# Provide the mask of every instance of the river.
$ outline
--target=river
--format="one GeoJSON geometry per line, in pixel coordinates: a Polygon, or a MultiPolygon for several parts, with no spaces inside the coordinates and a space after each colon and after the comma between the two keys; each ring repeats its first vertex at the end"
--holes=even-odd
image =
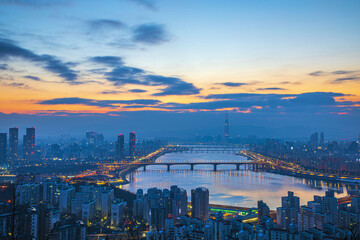
{"type": "MultiPolygon", "coordinates": [[[[188,197],[190,194],[190,189],[202,186],[208,188],[210,192],[210,203],[217,204],[247,207],[257,207],[257,200],[262,200],[268,204],[270,208],[275,210],[281,203],[281,196],[287,195],[287,191],[293,191],[295,195],[300,197],[301,204],[306,204],[308,201],[313,200],[313,195],[323,195],[327,189],[335,189],[337,198],[347,195],[347,188],[356,188],[359,186],[350,185],[346,185],[339,183],[330,183],[322,181],[287,176],[266,172],[248,170],[245,166],[241,166],[241,170],[236,170],[236,165],[218,165],[217,171],[213,171],[213,165],[195,165],[194,169],[192,172],[189,165],[179,165],[175,166],[171,166],[169,173],[166,166],[148,166],[145,171],[141,168],[134,172],[130,173],[126,178],[130,180],[129,184],[120,187],[135,193],[140,188],[146,190],[153,187],[156,187],[161,189],[168,188],[172,185],[177,185],[187,190],[188,197]]],[[[192,162],[207,161],[211,162],[220,161],[248,161],[245,157],[233,154],[213,153],[168,153],[158,158],[155,162],[192,162]]]]}

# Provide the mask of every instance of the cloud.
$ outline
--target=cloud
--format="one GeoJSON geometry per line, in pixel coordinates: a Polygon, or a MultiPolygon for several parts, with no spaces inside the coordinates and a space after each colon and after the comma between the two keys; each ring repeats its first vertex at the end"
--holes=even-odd
{"type": "Polygon", "coordinates": [[[122,22],[117,20],[105,19],[99,19],[95,20],[87,21],[90,28],[90,31],[103,32],[111,31],[113,30],[117,30],[127,27],[125,26],[127,25],[122,22]]]}
{"type": "Polygon", "coordinates": [[[349,71],[341,70],[337,70],[339,71],[335,71],[331,73],[337,75],[346,74],[351,74],[355,72],[356,71],[349,71]]]}
{"type": "Polygon", "coordinates": [[[94,106],[98,107],[115,108],[119,106],[117,105],[138,105],[149,106],[155,105],[161,103],[161,101],[152,99],[147,99],[125,100],[100,100],[81,98],[75,97],[71,97],[73,98],[56,98],[48,100],[46,100],[38,102],[38,104],[45,105],[81,105],[94,106]]]}
{"type": "Polygon", "coordinates": [[[0,70],[8,70],[9,67],[8,64],[0,64],[0,70]]]}
{"type": "Polygon", "coordinates": [[[102,91],[101,94],[116,94],[123,93],[123,91],[111,90],[107,90],[109,91],[102,91]]]}
{"type": "Polygon", "coordinates": [[[287,111],[291,109],[297,109],[300,111],[313,111],[321,110],[319,107],[329,110],[328,107],[334,108],[337,104],[334,97],[346,96],[342,93],[324,92],[309,92],[311,93],[293,94],[268,94],[248,93],[226,94],[214,94],[206,96],[205,99],[212,100],[207,102],[201,102],[185,104],[177,103],[172,103],[162,104],[159,108],[171,109],[204,110],[211,110],[235,108],[242,110],[251,108],[255,111],[263,111],[266,109],[274,109],[271,111],[287,111]]]}
{"type": "Polygon", "coordinates": [[[22,77],[26,78],[37,81],[41,81],[42,80],[38,77],[30,75],[27,75],[22,77]]]}
{"type": "Polygon", "coordinates": [[[142,93],[147,92],[147,90],[139,89],[130,89],[129,92],[136,93],[142,93]]]}
{"type": "Polygon", "coordinates": [[[341,75],[352,74],[358,72],[358,71],[339,70],[330,72],[320,71],[316,71],[308,74],[308,75],[313,76],[324,76],[337,75],[341,75]]]}
{"type": "Polygon", "coordinates": [[[3,86],[13,87],[23,89],[29,89],[30,87],[24,83],[14,82],[10,83],[2,83],[3,86]]]}
{"type": "Polygon", "coordinates": [[[123,61],[121,57],[113,56],[95,56],[97,57],[92,57],[91,56],[90,61],[96,62],[94,63],[99,63],[108,66],[113,67],[121,65],[123,65],[123,61]]]}
{"type": "Polygon", "coordinates": [[[260,91],[273,90],[285,90],[287,89],[276,87],[271,87],[267,88],[258,88],[256,89],[260,91]]]}
{"type": "Polygon", "coordinates": [[[166,31],[164,26],[160,24],[149,23],[147,24],[143,24],[136,27],[133,31],[133,36],[132,38],[134,42],[142,43],[152,45],[160,44],[166,42],[170,40],[167,32],[166,31]]]}
{"type": "Polygon", "coordinates": [[[23,59],[29,61],[40,64],[44,69],[51,72],[56,74],[70,84],[80,84],[80,82],[77,82],[78,77],[75,71],[70,68],[73,64],[69,63],[65,63],[60,60],[56,57],[51,55],[39,55],[29,50],[20,47],[16,45],[13,41],[5,39],[0,39],[0,59],[6,60],[13,57],[18,57],[23,59]]]}
{"type": "Polygon", "coordinates": [[[216,83],[218,84],[230,87],[237,87],[241,86],[248,85],[248,83],[231,82],[224,82],[222,83],[216,83]]]}
{"type": "Polygon", "coordinates": [[[155,1],[149,0],[129,0],[143,6],[151,10],[156,10],[156,8],[154,2],[155,1]]]}
{"type": "Polygon", "coordinates": [[[148,72],[142,69],[134,67],[126,66],[123,62],[121,58],[109,56],[104,57],[94,57],[89,60],[115,67],[110,71],[105,73],[105,76],[108,81],[112,82],[114,86],[121,86],[129,84],[147,86],[161,86],[165,87],[161,89],[160,88],[161,92],[153,94],[153,96],[181,95],[186,95],[199,94],[201,89],[197,88],[191,83],[186,82],[180,78],[155,75],[148,74],[148,72]]]}
{"type": "Polygon", "coordinates": [[[326,73],[322,71],[317,71],[310,73],[307,75],[314,76],[321,76],[326,75],[326,73]]]}
{"type": "Polygon", "coordinates": [[[186,82],[178,78],[171,77],[167,77],[156,75],[149,75],[145,78],[153,85],[166,85],[166,87],[161,91],[163,92],[153,94],[153,96],[158,96],[177,95],[188,95],[199,94],[201,89],[197,88],[191,83],[186,82]]]}
{"type": "Polygon", "coordinates": [[[348,81],[355,82],[360,82],[360,77],[347,77],[343,78],[338,78],[332,81],[331,83],[336,84],[338,84],[344,82],[350,82],[348,81]]]}

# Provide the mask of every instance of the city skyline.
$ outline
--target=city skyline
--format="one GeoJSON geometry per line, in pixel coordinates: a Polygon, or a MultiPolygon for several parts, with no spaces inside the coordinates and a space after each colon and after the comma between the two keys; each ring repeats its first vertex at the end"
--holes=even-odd
{"type": "Polygon", "coordinates": [[[112,0],[103,5],[99,0],[86,1],[71,1],[67,0],[47,1],[2,0],[0,22],[0,88],[2,92],[0,99],[0,128],[3,133],[10,125],[22,128],[33,125],[39,127],[39,136],[56,136],[62,133],[79,135],[90,129],[108,134],[119,124],[125,127],[124,132],[135,130],[144,136],[163,135],[164,131],[169,136],[201,134],[208,131],[210,135],[223,134],[223,117],[227,112],[231,120],[231,134],[249,135],[253,134],[265,137],[304,137],[315,131],[322,131],[332,138],[356,138],[359,132],[360,111],[359,32],[354,30],[360,26],[358,12],[360,5],[357,1],[284,1],[270,2],[234,1],[224,4],[219,2],[185,1],[178,3],[163,1],[112,0]]]}

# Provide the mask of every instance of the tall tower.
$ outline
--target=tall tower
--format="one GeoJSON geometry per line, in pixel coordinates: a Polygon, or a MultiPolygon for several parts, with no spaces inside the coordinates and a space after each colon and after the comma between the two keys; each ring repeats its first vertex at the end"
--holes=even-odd
{"type": "Polygon", "coordinates": [[[12,128],[9,128],[9,160],[10,162],[18,160],[18,150],[19,152],[18,145],[18,128],[16,127],[12,128]]]}
{"type": "Polygon", "coordinates": [[[135,145],[136,139],[135,132],[131,132],[129,136],[129,155],[131,156],[135,156],[135,145]]]}
{"type": "Polygon", "coordinates": [[[0,133],[0,164],[2,164],[6,162],[7,156],[7,133],[0,133]]]}
{"type": "Polygon", "coordinates": [[[124,156],[124,135],[122,134],[120,134],[117,139],[116,144],[116,157],[118,160],[123,158],[124,156]]]}
{"type": "Polygon", "coordinates": [[[228,114],[226,114],[225,119],[225,131],[224,133],[225,143],[229,143],[229,123],[228,114]]]}
{"type": "Polygon", "coordinates": [[[35,154],[35,127],[31,127],[33,128],[27,128],[26,131],[26,135],[24,135],[23,142],[23,158],[26,160],[34,160],[35,154]]]}

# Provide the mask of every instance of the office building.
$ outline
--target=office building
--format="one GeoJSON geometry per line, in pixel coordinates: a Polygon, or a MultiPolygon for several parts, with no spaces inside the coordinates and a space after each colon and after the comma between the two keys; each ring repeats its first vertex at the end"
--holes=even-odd
{"type": "Polygon", "coordinates": [[[9,129],[9,158],[8,158],[10,162],[18,160],[19,148],[18,130],[18,128],[16,127],[9,129]]]}
{"type": "Polygon", "coordinates": [[[129,155],[131,156],[135,156],[135,147],[136,139],[135,132],[131,132],[129,136],[129,155]]]}
{"type": "Polygon", "coordinates": [[[26,160],[34,160],[35,158],[35,127],[31,128],[27,128],[26,131],[26,135],[24,135],[23,142],[23,159],[26,160]]]}
{"type": "Polygon", "coordinates": [[[191,203],[192,207],[191,212],[191,217],[201,219],[202,221],[206,221],[208,219],[209,215],[209,191],[208,189],[203,187],[198,187],[200,188],[192,189],[191,192],[191,203]]]}
{"type": "Polygon", "coordinates": [[[124,141],[124,135],[122,134],[120,134],[117,139],[116,144],[116,159],[118,160],[123,158],[125,154],[124,141]]]}
{"type": "Polygon", "coordinates": [[[5,133],[0,133],[0,164],[2,164],[6,162],[7,158],[7,134],[5,133]]]}

